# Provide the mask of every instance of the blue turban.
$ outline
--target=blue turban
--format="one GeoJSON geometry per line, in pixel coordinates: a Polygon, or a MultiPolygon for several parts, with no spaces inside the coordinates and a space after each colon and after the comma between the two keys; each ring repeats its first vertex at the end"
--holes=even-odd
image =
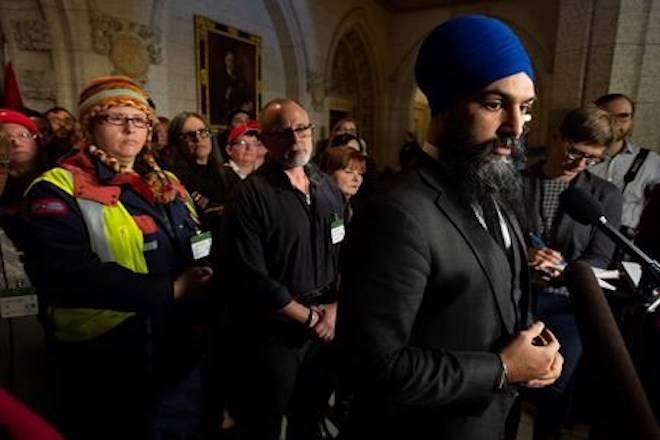
{"type": "Polygon", "coordinates": [[[449,20],[434,29],[422,44],[418,54],[415,70],[417,84],[428,99],[433,116],[448,109],[450,105],[460,98],[473,94],[492,82],[523,71],[534,82],[534,74],[530,59],[521,41],[508,26],[499,20],[481,15],[466,15],[449,20]]]}

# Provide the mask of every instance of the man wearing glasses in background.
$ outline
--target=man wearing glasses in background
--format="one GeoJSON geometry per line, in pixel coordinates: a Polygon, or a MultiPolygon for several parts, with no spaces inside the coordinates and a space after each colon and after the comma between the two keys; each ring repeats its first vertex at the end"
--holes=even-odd
{"type": "Polygon", "coordinates": [[[634,238],[640,217],[653,187],[660,182],[660,156],[656,153],[645,148],[641,148],[629,142],[629,137],[632,131],[635,111],[635,103],[631,98],[625,95],[616,93],[604,95],[595,101],[596,105],[610,114],[613,118],[614,134],[614,140],[607,148],[604,161],[590,169],[592,173],[616,185],[623,194],[623,208],[621,222],[621,231],[630,238],[634,238]]]}
{"type": "Polygon", "coordinates": [[[616,226],[621,216],[621,196],[616,187],[591,173],[591,167],[601,162],[606,149],[615,136],[612,121],[608,113],[594,106],[571,110],[564,118],[559,129],[559,136],[554,139],[548,151],[547,160],[532,166],[524,172],[524,185],[523,189],[527,222],[528,246],[528,262],[533,274],[533,308],[536,319],[542,320],[561,342],[560,352],[564,358],[563,370],[558,380],[548,387],[534,391],[533,396],[538,406],[538,414],[535,420],[535,439],[556,438],[570,408],[568,385],[580,357],[582,349],[567,289],[562,284],[560,274],[565,264],[578,259],[586,261],[595,267],[606,269],[610,264],[615,248],[614,243],[595,226],[579,224],[562,211],[559,202],[560,194],[570,186],[576,186],[591,194],[602,206],[606,217],[616,226]]]}
{"type": "Polygon", "coordinates": [[[268,160],[261,168],[236,185],[225,207],[226,230],[221,250],[227,292],[241,292],[228,298],[227,319],[231,350],[228,405],[237,422],[238,438],[278,440],[283,416],[287,417],[287,440],[312,440],[320,438],[319,423],[331,390],[333,356],[329,342],[333,340],[336,311],[335,288],[339,248],[344,236],[342,196],[335,184],[309,161],[313,151],[313,126],[306,111],[293,100],[277,99],[265,105],[260,118],[261,132],[259,137],[269,152],[268,160]]]}

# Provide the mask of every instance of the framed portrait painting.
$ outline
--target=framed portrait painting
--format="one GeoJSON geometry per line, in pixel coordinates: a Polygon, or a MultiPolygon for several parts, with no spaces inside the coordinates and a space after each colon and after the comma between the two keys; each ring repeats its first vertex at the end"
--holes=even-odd
{"type": "Polygon", "coordinates": [[[195,15],[196,70],[198,106],[200,111],[208,120],[212,128],[220,130],[225,128],[229,114],[235,110],[240,109],[246,111],[255,119],[261,104],[261,37],[218,23],[206,17],[195,15]]]}

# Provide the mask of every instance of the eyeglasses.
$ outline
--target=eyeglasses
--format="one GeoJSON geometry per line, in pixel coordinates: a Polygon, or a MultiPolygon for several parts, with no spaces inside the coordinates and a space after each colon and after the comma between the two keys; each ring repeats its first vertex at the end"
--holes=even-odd
{"type": "Polygon", "coordinates": [[[209,138],[211,134],[211,130],[205,127],[196,130],[192,130],[181,134],[181,138],[187,141],[195,142],[201,139],[205,139],[209,138]]]}
{"type": "Polygon", "coordinates": [[[263,132],[261,136],[276,138],[280,140],[287,139],[292,135],[299,139],[302,139],[311,137],[315,126],[312,122],[309,125],[303,126],[295,127],[297,128],[290,127],[280,130],[273,130],[269,132],[263,132]]]}
{"type": "Polygon", "coordinates": [[[599,156],[595,156],[581,151],[575,148],[574,144],[569,144],[566,154],[567,158],[572,161],[575,161],[584,159],[587,166],[592,166],[597,164],[603,161],[603,158],[599,156]]]}
{"type": "Polygon", "coordinates": [[[47,120],[52,123],[58,123],[63,124],[70,125],[74,123],[73,119],[69,117],[68,117],[49,116],[48,115],[47,120]]]}
{"type": "Polygon", "coordinates": [[[11,134],[9,133],[5,133],[5,137],[13,141],[25,141],[29,139],[32,140],[36,139],[36,135],[33,135],[32,133],[25,131],[20,132],[11,134]]]}
{"type": "Polygon", "coordinates": [[[633,112],[622,112],[618,113],[611,113],[610,116],[615,119],[622,122],[630,120],[633,116],[633,112]]]}
{"type": "Polygon", "coordinates": [[[336,132],[337,135],[344,134],[348,134],[357,135],[357,128],[341,128],[343,129],[338,129],[336,132]]]}
{"type": "Polygon", "coordinates": [[[103,121],[111,125],[120,126],[126,126],[130,122],[134,127],[139,128],[147,128],[151,126],[151,121],[149,118],[140,116],[133,117],[129,117],[123,114],[110,113],[106,114],[100,115],[99,114],[98,119],[103,121]]]}
{"type": "Polygon", "coordinates": [[[257,141],[251,141],[239,140],[231,143],[231,146],[238,146],[245,147],[249,146],[252,147],[256,147],[261,145],[261,142],[257,141]]]}

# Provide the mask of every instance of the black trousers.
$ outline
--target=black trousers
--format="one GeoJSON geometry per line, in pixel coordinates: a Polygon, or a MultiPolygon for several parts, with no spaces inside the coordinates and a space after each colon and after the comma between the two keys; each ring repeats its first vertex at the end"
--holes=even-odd
{"type": "Polygon", "coordinates": [[[150,372],[147,353],[144,342],[145,338],[142,327],[136,322],[129,320],[109,333],[90,341],[57,344],[55,351],[58,380],[58,408],[60,426],[67,439],[77,440],[92,439],[130,438],[141,439],[147,438],[152,415],[150,411],[153,392],[148,379],[150,372]]]}
{"type": "Polygon", "coordinates": [[[138,440],[183,439],[191,438],[199,428],[199,401],[200,387],[199,370],[195,368],[178,371],[175,378],[163,382],[163,366],[156,365],[149,351],[143,323],[130,319],[108,333],[91,341],[57,344],[55,356],[58,373],[58,424],[68,440],[134,439],[138,440]]]}
{"type": "Polygon", "coordinates": [[[329,397],[335,384],[336,360],[334,347],[315,338],[298,324],[280,322],[250,338],[244,338],[235,346],[233,367],[230,371],[228,393],[229,404],[236,419],[238,438],[244,440],[279,440],[283,417],[287,420],[287,440],[312,440],[321,438],[319,424],[327,407],[329,397]]]}

